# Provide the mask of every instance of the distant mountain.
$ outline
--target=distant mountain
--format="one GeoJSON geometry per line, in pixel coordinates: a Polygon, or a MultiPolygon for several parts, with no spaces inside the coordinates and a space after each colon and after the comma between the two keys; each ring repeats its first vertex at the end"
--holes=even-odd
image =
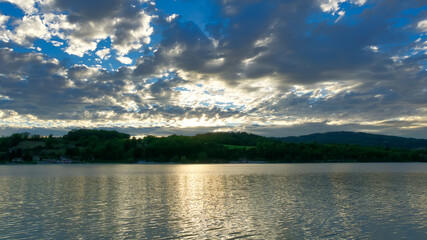
{"type": "Polygon", "coordinates": [[[289,137],[283,137],[279,139],[285,142],[296,143],[313,143],[313,142],[325,144],[348,144],[366,146],[375,146],[386,147],[399,148],[412,149],[427,148],[427,139],[419,139],[382,135],[365,133],[361,132],[329,132],[327,133],[318,133],[296,137],[295,136],[289,137]]]}

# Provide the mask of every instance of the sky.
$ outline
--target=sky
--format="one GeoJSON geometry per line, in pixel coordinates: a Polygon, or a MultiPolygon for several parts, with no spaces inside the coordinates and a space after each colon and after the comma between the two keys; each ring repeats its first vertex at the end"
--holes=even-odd
{"type": "Polygon", "coordinates": [[[62,135],[72,129],[87,128],[116,130],[137,136],[178,134],[189,135],[206,132],[243,131],[266,136],[291,136],[333,131],[353,131],[421,138],[427,138],[427,1],[421,0],[145,0],[0,0],[0,136],[22,131],[43,135],[62,135]]]}

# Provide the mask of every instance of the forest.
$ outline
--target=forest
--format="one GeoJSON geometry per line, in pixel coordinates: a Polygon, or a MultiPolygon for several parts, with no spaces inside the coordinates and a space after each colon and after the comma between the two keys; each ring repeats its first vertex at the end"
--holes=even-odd
{"type": "Polygon", "coordinates": [[[79,129],[72,130],[62,137],[32,135],[28,133],[17,133],[7,137],[0,138],[0,163],[139,163],[143,162],[162,163],[222,163],[251,162],[284,163],[333,162],[427,162],[427,147],[413,149],[377,146],[365,146],[354,144],[329,144],[312,142],[297,143],[285,141],[281,139],[265,137],[243,132],[208,133],[191,136],[172,135],[165,137],[147,136],[141,139],[137,139],[128,134],[115,131],[79,129]]]}

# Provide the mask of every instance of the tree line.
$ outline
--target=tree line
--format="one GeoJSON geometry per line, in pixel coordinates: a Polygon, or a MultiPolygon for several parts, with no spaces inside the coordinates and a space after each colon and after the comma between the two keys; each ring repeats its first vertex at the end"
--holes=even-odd
{"type": "Polygon", "coordinates": [[[278,139],[264,137],[243,132],[209,133],[192,136],[173,135],[165,137],[148,136],[141,139],[137,139],[127,134],[114,131],[80,129],[71,131],[62,137],[43,137],[26,133],[19,133],[0,138],[0,162],[4,163],[13,162],[20,162],[33,163],[42,162],[48,159],[68,159],[74,162],[112,162],[133,163],[142,161],[164,163],[168,162],[185,163],[223,163],[239,161],[258,161],[278,163],[327,162],[400,162],[427,161],[427,148],[412,150],[408,149],[340,144],[296,143],[284,142],[278,139]]]}

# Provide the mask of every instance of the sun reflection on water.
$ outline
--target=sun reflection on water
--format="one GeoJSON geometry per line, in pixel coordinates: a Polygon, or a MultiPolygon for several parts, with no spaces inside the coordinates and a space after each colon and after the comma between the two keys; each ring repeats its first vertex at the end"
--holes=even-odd
{"type": "Polygon", "coordinates": [[[268,239],[300,239],[325,238],[330,239],[353,238],[398,238],[410,236],[414,239],[424,236],[426,232],[427,198],[426,173],[408,172],[403,173],[389,172],[349,171],[349,165],[172,165],[141,165],[95,166],[33,167],[35,175],[9,173],[19,169],[7,167],[7,174],[0,169],[0,239],[7,238],[44,239],[64,237],[76,239],[99,238],[132,239],[208,239],[231,238],[268,239]]]}

